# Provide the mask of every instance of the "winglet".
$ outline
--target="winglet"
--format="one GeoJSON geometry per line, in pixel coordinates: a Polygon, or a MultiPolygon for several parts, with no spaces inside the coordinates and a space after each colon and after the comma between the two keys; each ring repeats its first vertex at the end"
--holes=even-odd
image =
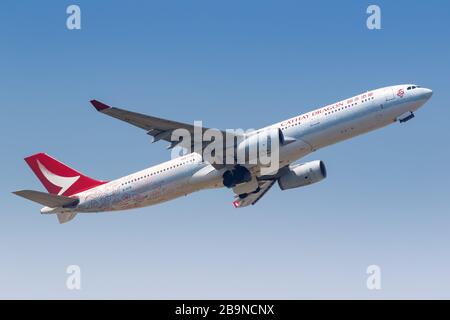
{"type": "Polygon", "coordinates": [[[96,110],[101,112],[101,111],[111,108],[111,107],[97,100],[91,100],[90,102],[96,109],[96,110]]]}

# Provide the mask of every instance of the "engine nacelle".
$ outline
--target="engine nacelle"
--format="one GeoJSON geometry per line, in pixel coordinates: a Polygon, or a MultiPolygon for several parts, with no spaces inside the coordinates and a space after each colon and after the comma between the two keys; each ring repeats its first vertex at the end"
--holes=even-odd
{"type": "Polygon", "coordinates": [[[284,174],[278,179],[278,183],[281,190],[291,189],[308,185],[318,182],[326,178],[327,174],[325,165],[322,161],[318,160],[316,161],[309,162],[302,164],[293,166],[289,168],[289,171],[284,174]]]}
{"type": "MultiPolygon", "coordinates": [[[[279,128],[272,128],[252,133],[246,137],[243,141],[239,142],[236,148],[236,155],[239,163],[245,163],[256,164],[260,162],[262,156],[266,156],[270,157],[273,152],[277,152],[280,145],[283,141],[283,136],[279,128]]],[[[267,159],[263,159],[263,163],[267,163],[267,159]]]]}
{"type": "Polygon", "coordinates": [[[250,171],[246,168],[242,166],[238,165],[231,170],[228,170],[224,172],[223,176],[223,185],[228,188],[232,188],[239,184],[240,184],[252,181],[252,176],[250,171]]]}

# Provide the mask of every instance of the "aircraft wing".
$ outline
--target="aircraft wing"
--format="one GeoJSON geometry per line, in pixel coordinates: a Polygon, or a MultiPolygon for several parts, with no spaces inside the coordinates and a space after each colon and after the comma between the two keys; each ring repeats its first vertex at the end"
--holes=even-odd
{"type": "Polygon", "coordinates": [[[237,208],[245,207],[251,205],[253,205],[263,197],[266,193],[273,185],[276,181],[277,180],[266,180],[262,181],[259,181],[259,186],[260,190],[258,192],[249,194],[246,198],[242,199],[241,199],[236,195],[235,199],[233,202],[234,207],[237,208]]]}
{"type": "MultiPolygon", "coordinates": [[[[147,115],[109,106],[97,100],[90,100],[91,104],[100,112],[107,115],[126,122],[142,129],[146,130],[148,135],[150,135],[154,138],[153,142],[164,140],[172,143],[168,148],[170,149],[174,147],[182,141],[171,141],[173,131],[177,129],[185,129],[190,132],[193,140],[195,126],[188,124],[165,119],[147,115]]],[[[197,131],[200,128],[202,133],[209,129],[204,127],[197,127],[197,131]]],[[[223,131],[219,131],[224,134],[224,138],[226,133],[223,131]]],[[[193,146],[193,142],[192,140],[191,149],[193,146]]],[[[202,145],[202,149],[206,146],[202,145]]],[[[183,145],[181,146],[185,147],[187,146],[183,145]]]]}

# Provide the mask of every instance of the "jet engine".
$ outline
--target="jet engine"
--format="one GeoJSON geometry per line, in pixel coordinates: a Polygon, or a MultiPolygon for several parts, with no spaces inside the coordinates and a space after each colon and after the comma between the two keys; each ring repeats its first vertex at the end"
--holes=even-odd
{"type": "Polygon", "coordinates": [[[236,165],[232,170],[228,170],[224,172],[223,177],[223,183],[225,187],[230,188],[234,187],[239,184],[251,181],[252,180],[252,176],[250,171],[246,168],[242,166],[238,165],[236,165]]]}
{"type": "Polygon", "coordinates": [[[266,156],[270,157],[273,152],[279,152],[279,146],[287,143],[287,142],[282,132],[279,128],[270,128],[260,131],[253,132],[246,136],[245,139],[239,142],[236,147],[236,155],[239,163],[243,163],[258,164],[262,159],[263,163],[268,161],[259,157],[266,156]]]}
{"type": "Polygon", "coordinates": [[[291,166],[289,167],[288,171],[281,176],[278,180],[278,183],[281,190],[291,189],[294,188],[301,187],[315,183],[325,179],[327,174],[325,165],[323,161],[317,160],[318,161],[307,162],[307,163],[291,166]]]}

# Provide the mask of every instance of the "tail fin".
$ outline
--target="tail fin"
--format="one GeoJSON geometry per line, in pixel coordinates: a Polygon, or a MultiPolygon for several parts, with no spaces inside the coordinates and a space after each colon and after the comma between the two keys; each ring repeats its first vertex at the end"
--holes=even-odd
{"type": "Polygon", "coordinates": [[[104,181],[100,181],[92,179],[73,169],[55,159],[44,153],[39,153],[28,157],[24,159],[50,194],[69,196],[95,187],[107,183],[104,181]]]}

